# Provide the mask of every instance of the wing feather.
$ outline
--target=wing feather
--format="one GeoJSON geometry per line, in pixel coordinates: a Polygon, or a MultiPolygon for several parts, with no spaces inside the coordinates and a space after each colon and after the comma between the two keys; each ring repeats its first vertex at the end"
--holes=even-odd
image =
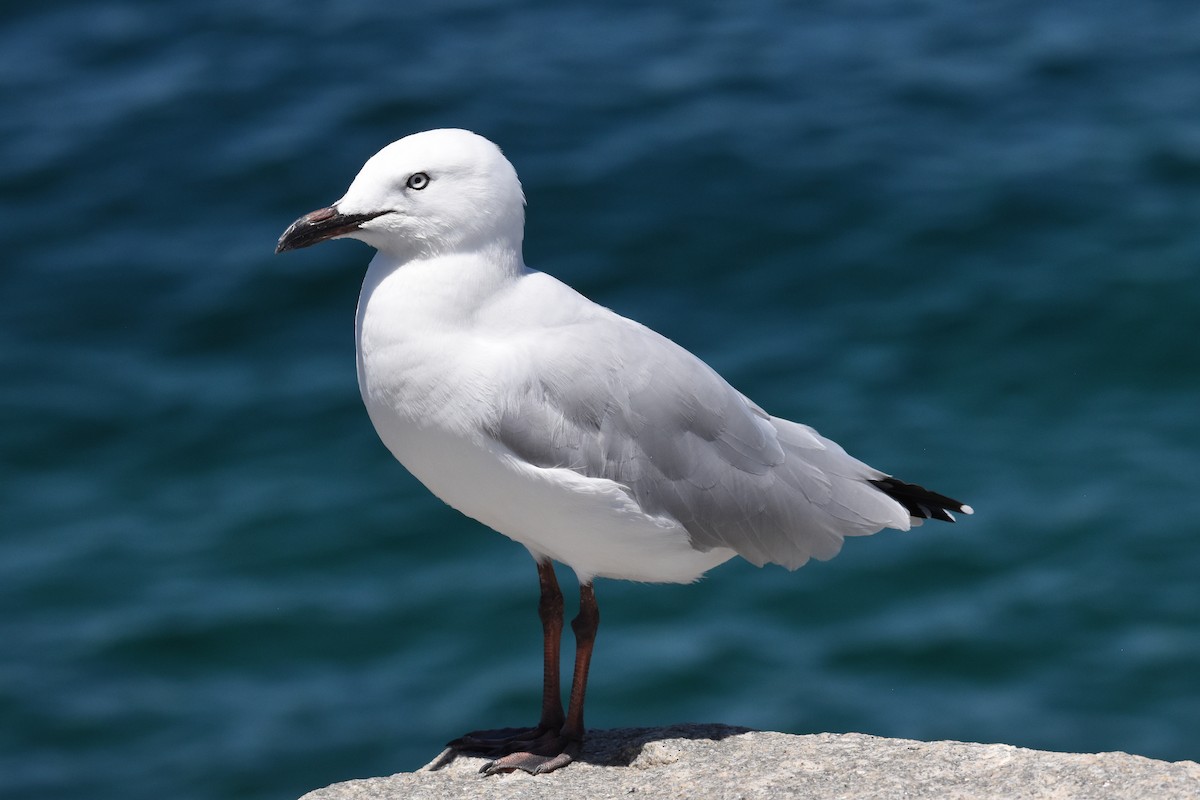
{"type": "Polygon", "coordinates": [[[857,460],[807,426],[772,417],[734,389],[703,362],[669,340],[636,323],[610,313],[557,328],[553,343],[544,339],[515,349],[514,368],[527,377],[517,382],[523,390],[509,393],[487,431],[520,458],[542,467],[568,468],[586,476],[615,481],[625,486],[647,514],[671,516],[685,528],[697,550],[728,546],[758,566],[771,561],[794,569],[811,558],[828,559],[837,553],[845,536],[870,534],[886,526],[905,529],[911,524],[904,508],[870,482],[888,477],[857,460]]]}

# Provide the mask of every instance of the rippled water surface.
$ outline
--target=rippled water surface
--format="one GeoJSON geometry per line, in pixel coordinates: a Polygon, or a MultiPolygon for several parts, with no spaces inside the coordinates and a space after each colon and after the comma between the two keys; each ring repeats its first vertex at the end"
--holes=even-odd
{"type": "Polygon", "coordinates": [[[529,203],[526,260],[690,347],[771,412],[809,422],[872,464],[970,501],[974,519],[852,541],[837,559],[792,572],[731,562],[692,587],[597,583],[604,616],[592,675],[588,722],[597,727],[715,721],[794,732],[839,731],[1195,759],[1200,738],[1200,493],[1200,355],[1200,7],[1186,3],[921,2],[597,4],[540,2],[140,3],[99,1],[0,6],[0,245],[0,795],[25,799],[288,798],[333,781],[416,768],[464,729],[533,721],[541,691],[535,572],[524,549],[442,507],[379,445],[356,394],[351,319],[369,250],[347,241],[276,259],[271,248],[292,218],[335,200],[370,153],[408,132],[445,125],[472,128],[499,142],[521,173],[529,203]]]}

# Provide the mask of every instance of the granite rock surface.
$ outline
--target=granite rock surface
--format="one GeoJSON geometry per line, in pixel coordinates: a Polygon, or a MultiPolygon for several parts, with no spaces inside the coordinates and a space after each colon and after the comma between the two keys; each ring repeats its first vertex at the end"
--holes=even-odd
{"type": "Polygon", "coordinates": [[[448,800],[452,798],[486,798],[533,800],[557,798],[700,798],[756,800],[760,798],[1002,798],[1024,799],[1200,798],[1200,764],[1191,761],[1165,762],[1119,752],[1095,754],[1053,753],[997,744],[910,741],[857,734],[792,735],[719,725],[686,724],[662,728],[591,731],[579,761],[553,774],[534,776],[518,773],[486,777],[477,772],[486,759],[445,753],[416,772],[338,783],[305,795],[302,800],[448,800]]]}

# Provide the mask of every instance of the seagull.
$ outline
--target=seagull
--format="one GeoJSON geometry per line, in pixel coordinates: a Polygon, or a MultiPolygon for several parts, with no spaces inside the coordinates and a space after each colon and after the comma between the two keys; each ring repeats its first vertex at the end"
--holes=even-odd
{"type": "Polygon", "coordinates": [[[276,254],[340,238],[358,239],[378,251],[367,268],[354,322],[360,393],[378,436],[395,457],[441,501],[528,548],[537,567],[544,646],[542,713],[536,726],[473,731],[448,744],[452,752],[485,754],[484,772],[550,773],[578,758],[584,737],[584,698],[599,616],[593,583],[596,578],[686,584],[737,555],[758,566],[773,562],[793,571],[811,559],[828,560],[840,550],[843,539],[973,513],[966,504],[871,468],[808,426],[772,416],[724,380],[703,361],[669,339],[594,302],[522,260],[526,201],[515,169],[494,143],[470,131],[443,128],[409,135],[385,147],[367,161],[340,200],[297,219],[279,238],[276,254]],[[568,566],[579,579],[579,612],[571,624],[576,642],[573,678],[565,713],[559,683],[564,601],[552,562],[568,566]]]}

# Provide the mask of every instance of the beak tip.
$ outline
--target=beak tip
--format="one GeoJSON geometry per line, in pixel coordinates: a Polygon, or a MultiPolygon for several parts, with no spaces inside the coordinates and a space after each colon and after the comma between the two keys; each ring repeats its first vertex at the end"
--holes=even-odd
{"type": "Polygon", "coordinates": [[[297,229],[302,227],[302,223],[306,221],[307,217],[296,221],[287,228],[279,238],[273,252],[277,255],[296,249],[300,246],[297,235],[297,229]]]}
{"type": "Polygon", "coordinates": [[[313,216],[322,212],[314,212],[292,223],[280,236],[274,250],[276,255],[306,247],[321,241],[320,231],[314,223],[313,216]]]}

